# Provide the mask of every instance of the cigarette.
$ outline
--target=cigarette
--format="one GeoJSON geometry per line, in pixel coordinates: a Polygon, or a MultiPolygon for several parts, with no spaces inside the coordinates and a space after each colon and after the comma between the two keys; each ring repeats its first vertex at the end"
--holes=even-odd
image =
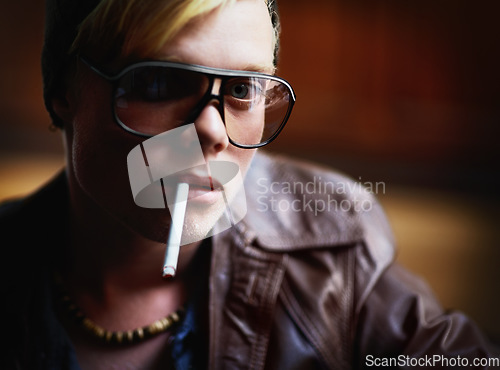
{"type": "Polygon", "coordinates": [[[184,221],[189,189],[189,184],[185,183],[179,183],[177,186],[175,198],[175,203],[173,204],[172,219],[167,242],[163,268],[163,277],[174,277],[176,272],[177,267],[184,221]]]}

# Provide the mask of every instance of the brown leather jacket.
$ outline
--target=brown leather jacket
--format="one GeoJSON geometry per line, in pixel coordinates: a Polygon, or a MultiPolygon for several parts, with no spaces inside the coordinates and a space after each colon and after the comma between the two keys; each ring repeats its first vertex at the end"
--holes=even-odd
{"type": "MultiPolygon", "coordinates": [[[[382,210],[371,194],[341,175],[310,165],[258,154],[245,180],[248,209],[245,219],[233,228],[214,236],[209,283],[209,369],[357,369],[388,365],[393,368],[414,364],[430,367],[429,359],[442,361],[433,364],[435,368],[446,368],[443,355],[451,361],[466,358],[469,368],[489,368],[472,366],[474,359],[486,359],[497,355],[473,323],[460,313],[444,313],[424,284],[393,263],[394,255],[393,238],[382,210]]],[[[0,230],[4,240],[16,240],[2,245],[2,255],[12,252],[0,273],[5,301],[1,311],[10,340],[2,347],[0,368],[13,368],[19,357],[40,353],[47,358],[31,360],[41,368],[60,369],[56,364],[76,362],[75,358],[62,360],[60,356],[73,356],[71,351],[54,353],[35,333],[44,332],[45,337],[58,338],[57,325],[39,319],[48,304],[40,306],[39,301],[47,302],[42,272],[57,256],[35,246],[61,243],[67,209],[67,186],[63,175],[23,203],[0,208],[0,230]]]]}
{"type": "Polygon", "coordinates": [[[245,180],[245,189],[249,203],[247,217],[233,230],[215,237],[212,264],[210,312],[211,325],[210,342],[210,369],[355,369],[383,365],[383,358],[396,360],[397,366],[412,365],[428,366],[430,357],[434,360],[433,366],[439,368],[451,367],[457,356],[466,357],[470,368],[488,368],[471,366],[474,359],[497,356],[472,322],[460,313],[445,314],[428,289],[421,281],[393,263],[395,253],[393,237],[382,209],[372,196],[350,180],[336,173],[306,164],[295,163],[283,158],[258,155],[245,180]],[[435,356],[450,356],[449,363],[435,356]]]}

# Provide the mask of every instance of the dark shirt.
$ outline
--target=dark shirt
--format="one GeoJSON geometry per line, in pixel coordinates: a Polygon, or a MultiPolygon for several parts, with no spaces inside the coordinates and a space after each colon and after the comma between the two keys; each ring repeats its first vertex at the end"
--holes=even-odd
{"type": "MultiPolygon", "coordinates": [[[[4,257],[9,266],[1,271],[3,284],[1,295],[6,300],[1,312],[10,319],[5,321],[5,330],[10,334],[10,340],[3,344],[2,355],[0,359],[0,369],[28,369],[75,370],[80,369],[73,344],[57,315],[58,307],[52,276],[68,245],[68,217],[67,190],[62,181],[57,181],[42,191],[56,196],[28,198],[4,203],[0,207],[0,217],[7,221],[1,225],[1,232],[17,236],[2,245],[5,254],[7,243],[10,248],[10,254],[4,257]],[[43,199],[60,200],[59,203],[44,204],[43,199]],[[23,212],[16,211],[23,208],[23,212]]],[[[186,305],[184,318],[173,330],[169,347],[174,369],[205,369],[207,363],[206,304],[208,297],[208,278],[211,249],[211,240],[207,239],[200,247],[190,268],[196,271],[196,277],[193,281],[192,293],[186,305]]]]}

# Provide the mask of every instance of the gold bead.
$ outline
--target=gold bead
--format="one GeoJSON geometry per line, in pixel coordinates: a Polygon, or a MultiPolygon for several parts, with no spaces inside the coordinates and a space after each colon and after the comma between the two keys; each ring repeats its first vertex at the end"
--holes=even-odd
{"type": "Polygon", "coordinates": [[[95,329],[94,329],[96,334],[99,338],[103,338],[105,334],[105,329],[104,329],[101,327],[97,325],[95,325],[95,329]]]}
{"type": "Polygon", "coordinates": [[[122,342],[123,338],[123,332],[119,331],[117,331],[115,335],[116,335],[117,342],[120,343],[122,342]]]}
{"type": "Polygon", "coordinates": [[[137,334],[140,339],[143,339],[144,337],[144,333],[143,328],[138,328],[136,331],[137,334]]]}
{"type": "Polygon", "coordinates": [[[153,335],[157,333],[157,328],[155,324],[157,323],[152,323],[152,324],[148,326],[149,332],[153,335]]]}
{"type": "Polygon", "coordinates": [[[84,318],[82,322],[83,326],[88,330],[92,330],[94,326],[94,324],[90,319],[86,318],[84,318]]]}
{"type": "Polygon", "coordinates": [[[106,330],[105,336],[104,338],[107,343],[109,343],[110,342],[113,335],[113,332],[107,331],[106,330]]]}
{"type": "Polygon", "coordinates": [[[130,341],[132,341],[133,337],[133,332],[134,331],[131,330],[127,331],[127,339],[130,341]]]}

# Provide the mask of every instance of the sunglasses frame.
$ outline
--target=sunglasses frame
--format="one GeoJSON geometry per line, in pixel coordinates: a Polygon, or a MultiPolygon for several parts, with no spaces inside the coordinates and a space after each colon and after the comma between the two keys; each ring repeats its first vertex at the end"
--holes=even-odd
{"type": "Polygon", "coordinates": [[[282,78],[272,75],[251,71],[247,71],[224,69],[203,66],[199,65],[167,61],[147,60],[131,64],[125,67],[116,74],[109,74],[96,67],[94,63],[84,56],[78,56],[81,61],[99,76],[110,82],[113,88],[111,102],[114,119],[117,124],[126,131],[135,135],[147,138],[154,136],[149,134],[142,133],[130,128],[121,121],[116,112],[115,105],[117,85],[118,81],[126,74],[134,69],[142,67],[167,67],[199,73],[207,76],[209,83],[207,91],[195,108],[192,114],[184,124],[188,124],[194,121],[209,102],[215,99],[219,101],[218,109],[225,127],[226,125],[224,114],[224,101],[223,97],[220,93],[216,95],[211,93],[214,81],[217,78],[221,80],[221,92],[226,81],[231,78],[236,77],[247,77],[264,78],[276,81],[286,86],[289,91],[291,100],[289,102],[287,111],[277,131],[269,138],[265,141],[257,144],[240,144],[232,140],[227,133],[226,128],[226,134],[231,144],[239,148],[248,149],[255,149],[266,145],[273,141],[280,133],[283,129],[289,118],[296,99],[295,93],[289,82],[282,78]]]}

